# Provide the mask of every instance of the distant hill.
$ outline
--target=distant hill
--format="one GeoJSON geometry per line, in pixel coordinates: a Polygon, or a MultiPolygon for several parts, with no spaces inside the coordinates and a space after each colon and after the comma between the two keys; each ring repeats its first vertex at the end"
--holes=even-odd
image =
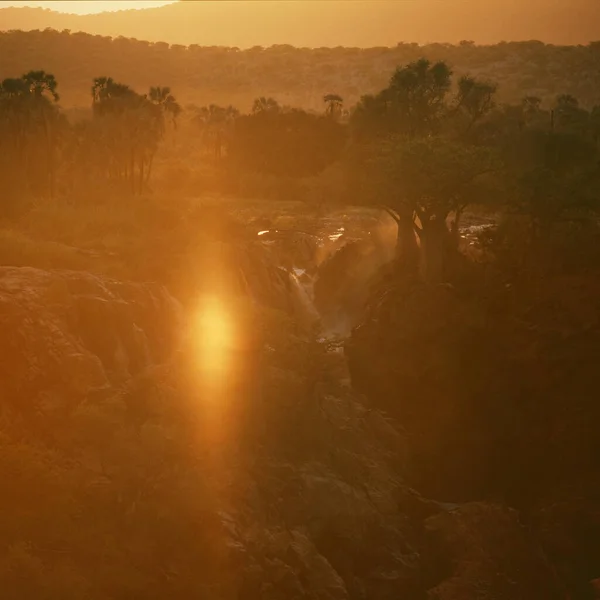
{"type": "Polygon", "coordinates": [[[600,42],[584,46],[554,46],[536,42],[504,43],[489,46],[436,44],[427,45],[403,44],[393,47],[300,49],[288,45],[242,50],[223,47],[184,46],[91,35],[48,30],[27,32],[17,31],[0,33],[0,79],[19,75],[31,69],[43,69],[57,76],[63,107],[89,106],[91,81],[96,76],[110,76],[142,92],[155,85],[169,85],[182,104],[232,104],[245,111],[257,96],[273,96],[282,103],[322,110],[322,96],[327,93],[340,93],[349,107],[363,94],[378,91],[384,87],[395,67],[424,56],[434,60],[447,60],[458,75],[468,73],[498,82],[500,101],[516,102],[526,95],[538,95],[548,103],[561,93],[570,93],[587,105],[600,104],[600,42]]]}
{"type": "Polygon", "coordinates": [[[485,43],[538,39],[548,43],[565,44],[583,44],[600,39],[600,0],[306,0],[291,2],[248,0],[233,2],[218,0],[181,1],[164,7],[87,15],[69,15],[41,9],[25,8],[0,8],[0,30],[66,29],[108,36],[121,36],[179,44],[223,45],[246,48],[258,45],[288,44],[301,47],[340,46],[395,46],[399,41],[420,43],[443,42],[457,43],[464,39],[485,43]]]}

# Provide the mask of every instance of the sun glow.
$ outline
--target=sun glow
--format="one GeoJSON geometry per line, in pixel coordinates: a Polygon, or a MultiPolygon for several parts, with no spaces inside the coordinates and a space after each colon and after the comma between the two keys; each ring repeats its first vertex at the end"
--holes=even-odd
{"type": "Polygon", "coordinates": [[[166,5],[173,3],[174,0],[67,0],[48,0],[44,1],[28,0],[9,0],[1,3],[4,6],[25,7],[38,7],[64,13],[77,14],[81,15],[135,9],[153,8],[166,5]]]}
{"type": "Polygon", "coordinates": [[[223,302],[215,297],[208,297],[201,302],[197,314],[194,334],[197,346],[199,366],[206,383],[222,383],[233,367],[232,362],[232,352],[234,348],[236,333],[232,315],[223,302]]]}

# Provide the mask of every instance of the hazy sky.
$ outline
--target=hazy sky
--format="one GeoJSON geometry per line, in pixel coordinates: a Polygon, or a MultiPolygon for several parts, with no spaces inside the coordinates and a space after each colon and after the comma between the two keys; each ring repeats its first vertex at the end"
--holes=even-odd
{"type": "Polygon", "coordinates": [[[172,3],[175,0],[49,0],[45,1],[25,0],[21,1],[5,0],[0,0],[0,7],[15,6],[26,6],[47,8],[65,13],[84,14],[97,13],[105,11],[113,11],[131,9],[146,8],[160,6],[172,3]]]}

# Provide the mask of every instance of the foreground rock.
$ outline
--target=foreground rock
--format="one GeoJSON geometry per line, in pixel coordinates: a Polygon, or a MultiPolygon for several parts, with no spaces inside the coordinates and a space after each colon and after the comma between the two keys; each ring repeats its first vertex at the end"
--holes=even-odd
{"type": "Polygon", "coordinates": [[[100,278],[84,272],[44,271],[38,269],[2,267],[0,271],[0,330],[3,336],[0,351],[0,385],[3,401],[23,407],[39,401],[78,402],[93,390],[101,390],[126,380],[153,365],[163,362],[173,350],[181,333],[181,315],[177,303],[158,285],[126,283],[100,278]]]}
{"type": "MultiPolygon", "coordinates": [[[[0,270],[0,325],[3,336],[0,376],[0,477],[11,485],[0,497],[0,578],[3,600],[34,597],[97,600],[120,598],[299,599],[345,600],[372,597],[390,600],[419,593],[423,518],[431,514],[431,507],[401,482],[398,458],[403,440],[379,413],[367,411],[357,398],[328,377],[326,350],[294,335],[294,324],[266,325],[262,352],[255,345],[227,348],[205,369],[193,334],[178,345],[181,326],[178,305],[159,286],[122,283],[84,273],[7,268],[0,270]]],[[[237,323],[237,333],[243,339],[247,324],[237,323]]],[[[265,316],[259,312],[247,321],[252,325],[265,316]]]]}
{"type": "Polygon", "coordinates": [[[83,273],[8,268],[0,270],[0,323],[4,341],[0,374],[0,478],[10,483],[0,496],[0,580],[3,600],[39,597],[66,600],[111,600],[118,598],[237,600],[361,600],[434,599],[453,600],[487,592],[486,598],[554,598],[554,579],[536,544],[523,531],[512,512],[490,505],[468,505],[448,513],[439,505],[424,499],[402,482],[407,441],[381,412],[365,408],[361,399],[330,375],[339,356],[327,352],[325,346],[299,337],[287,318],[269,322],[272,310],[235,317],[236,343],[214,349],[220,359],[203,364],[197,332],[180,340],[181,318],[178,306],[160,286],[122,283],[83,273]]]}

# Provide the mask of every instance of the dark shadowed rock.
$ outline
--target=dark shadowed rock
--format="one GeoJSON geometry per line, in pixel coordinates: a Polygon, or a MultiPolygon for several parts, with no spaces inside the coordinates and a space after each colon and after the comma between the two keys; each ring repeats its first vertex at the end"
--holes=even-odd
{"type": "Polygon", "coordinates": [[[564,600],[565,592],[538,543],[521,525],[515,511],[496,505],[473,503],[431,517],[426,523],[431,539],[431,546],[438,555],[440,572],[446,571],[442,581],[430,590],[427,597],[431,600],[462,600],[474,598],[494,600],[564,600]]]}
{"type": "Polygon", "coordinates": [[[354,330],[345,350],[353,385],[376,407],[389,413],[408,433],[410,482],[425,495],[442,500],[460,501],[498,497],[520,506],[576,474],[586,478],[598,468],[598,441],[595,424],[600,415],[595,384],[600,345],[596,283],[562,279],[551,281],[524,281],[511,286],[458,286],[392,282],[371,299],[361,324],[354,330]]]}
{"type": "Polygon", "coordinates": [[[543,499],[530,515],[532,526],[546,553],[555,566],[558,574],[565,583],[572,598],[592,599],[596,597],[592,591],[600,592],[600,508],[600,492],[597,481],[581,479],[573,482],[562,489],[556,489],[552,495],[543,499]]]}
{"type": "MultiPolygon", "coordinates": [[[[385,410],[405,432],[407,448],[406,481],[428,497],[451,502],[498,500],[520,509],[572,598],[591,598],[590,581],[599,575],[600,559],[597,475],[599,467],[597,372],[600,349],[597,274],[528,278],[510,282],[430,286],[393,280],[371,297],[361,324],[354,329],[345,349],[353,386],[367,397],[372,407],[385,410]]],[[[501,511],[489,511],[483,519],[469,521],[477,535],[494,539],[493,519],[499,519],[497,532],[503,530],[501,511]]],[[[470,598],[474,588],[457,582],[433,598],[470,598]]],[[[492,595],[493,584],[481,598],[541,598],[554,596],[525,592],[492,595]]],[[[509,535],[502,543],[507,557],[519,556],[519,538],[509,535]]]]}
{"type": "Polygon", "coordinates": [[[314,287],[315,304],[322,316],[326,327],[334,330],[339,329],[344,332],[348,331],[357,320],[369,295],[369,285],[377,271],[387,260],[385,249],[371,239],[357,239],[347,241],[342,238],[336,243],[337,248],[319,267],[314,287]]]}

